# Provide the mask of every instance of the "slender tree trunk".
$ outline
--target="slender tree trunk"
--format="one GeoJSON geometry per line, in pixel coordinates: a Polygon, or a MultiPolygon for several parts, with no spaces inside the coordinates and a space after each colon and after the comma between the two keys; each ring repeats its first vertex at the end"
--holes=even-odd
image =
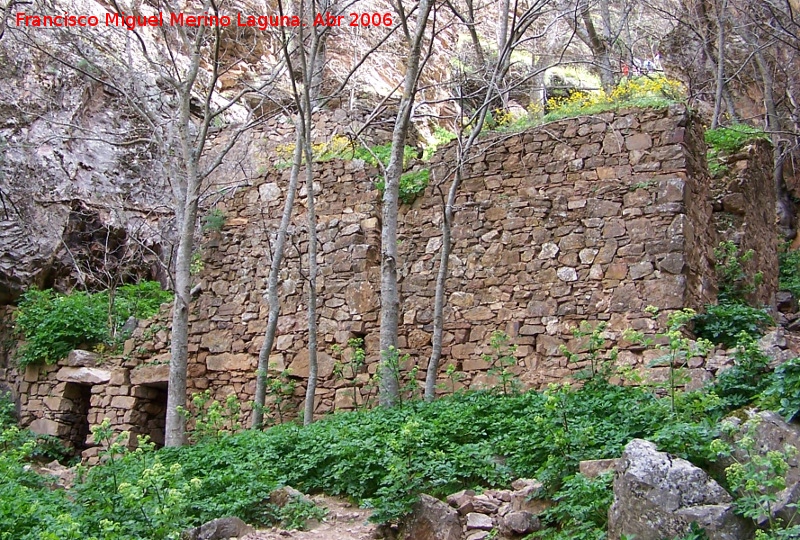
{"type": "Polygon", "coordinates": [[[317,221],[315,209],[315,199],[313,181],[313,168],[311,142],[309,138],[310,130],[310,112],[308,112],[309,122],[306,127],[306,140],[305,144],[306,164],[307,205],[308,233],[308,257],[309,263],[308,286],[308,307],[307,311],[308,321],[309,376],[307,384],[304,417],[304,425],[309,425],[313,420],[315,405],[315,394],[318,376],[317,314],[316,309],[317,297],[316,282],[318,273],[317,254],[317,238],[316,231],[317,221]]]}
{"type": "Polygon", "coordinates": [[[282,218],[280,223],[272,256],[267,292],[269,308],[268,321],[264,340],[259,355],[257,373],[255,398],[252,414],[252,428],[260,429],[263,424],[263,415],[266,398],[266,390],[270,356],[276,334],[278,318],[280,311],[280,300],[278,296],[278,283],[279,273],[283,258],[283,253],[297,189],[300,165],[302,160],[303,142],[299,131],[296,136],[293,162],[282,218]]]}
{"type": "Polygon", "coordinates": [[[616,83],[609,50],[608,45],[603,38],[599,35],[593,22],[589,5],[588,0],[583,0],[580,9],[580,16],[586,31],[587,40],[598,68],[602,86],[605,91],[609,93],[613,90],[616,83]]]}
{"type": "MultiPolygon", "coordinates": [[[[501,53],[504,49],[508,40],[508,27],[510,12],[510,0],[501,0],[499,8],[497,32],[497,39],[498,61],[502,57],[501,53]]],[[[505,72],[505,66],[501,66],[500,72],[505,72]]]]}
{"type": "MultiPolygon", "coordinates": [[[[487,87],[484,103],[473,118],[471,134],[463,144],[459,135],[453,182],[448,191],[448,196],[443,209],[442,232],[442,243],[440,255],[440,264],[437,276],[434,303],[432,349],[427,368],[424,399],[430,401],[435,399],[436,384],[441,356],[444,318],[443,313],[445,303],[446,285],[449,269],[449,259],[452,248],[452,224],[455,213],[455,203],[463,176],[463,166],[481,131],[496,89],[495,81],[501,74],[497,69],[487,87]]],[[[510,56],[511,51],[507,49],[506,53],[510,56]]]]}
{"type": "Polygon", "coordinates": [[[776,194],[777,210],[781,232],[785,238],[790,239],[796,235],[794,211],[786,187],[783,174],[783,162],[784,156],[780,136],[781,127],[774,94],[774,80],[771,67],[761,51],[755,35],[744,29],[741,33],[752,49],[754,59],[763,83],[764,101],[766,112],[766,122],[773,146],[773,183],[776,194]]]}
{"type": "Polygon", "coordinates": [[[717,35],[717,62],[716,85],[714,109],[712,117],[711,129],[717,129],[723,100],[723,91],[725,87],[725,23],[727,7],[727,0],[720,0],[720,5],[717,17],[718,30],[717,35]]]}
{"type": "MultiPolygon", "coordinates": [[[[303,28],[299,28],[300,43],[304,46],[300,49],[300,65],[304,83],[301,95],[293,86],[295,99],[297,103],[300,117],[297,128],[302,130],[302,135],[306,166],[308,247],[308,300],[307,313],[309,370],[303,419],[304,425],[308,425],[313,422],[318,374],[317,305],[317,293],[316,284],[318,272],[317,255],[317,220],[315,206],[312,136],[313,128],[312,114],[320,95],[325,55],[325,42],[326,36],[324,29],[320,32],[317,27],[312,27],[310,33],[310,46],[306,50],[303,28]]],[[[308,20],[315,20],[316,6],[313,0],[307,4],[308,20]]]]}
{"type": "Polygon", "coordinates": [[[443,329],[443,313],[445,302],[446,282],[449,272],[449,258],[451,251],[451,232],[455,201],[462,177],[461,167],[457,167],[453,181],[449,190],[443,213],[442,232],[442,243],[440,255],[440,264],[437,276],[434,303],[432,350],[426,374],[425,390],[424,397],[426,401],[434,401],[436,394],[436,384],[441,356],[443,329]]]}
{"type": "Polygon", "coordinates": [[[403,170],[404,148],[410,122],[420,68],[421,49],[426,25],[431,7],[431,0],[420,0],[417,10],[416,27],[414,37],[411,43],[407,62],[402,96],[392,136],[392,146],[386,174],[382,213],[381,276],[380,380],[379,403],[384,406],[394,406],[399,396],[399,385],[397,367],[391,357],[398,354],[397,345],[399,310],[400,305],[397,280],[398,255],[397,250],[397,232],[399,180],[403,170]]]}
{"type": "Polygon", "coordinates": [[[182,446],[185,442],[185,418],[181,413],[179,408],[185,408],[187,396],[188,334],[188,327],[191,280],[191,265],[198,208],[199,192],[199,183],[194,165],[190,164],[187,172],[188,180],[185,200],[180,217],[179,228],[180,230],[175,272],[175,293],[171,332],[171,352],[168,389],[168,397],[165,433],[165,446],[182,446]]]}
{"type": "MultiPolygon", "coordinates": [[[[313,152],[311,138],[312,129],[311,106],[314,98],[308,85],[305,85],[303,94],[304,102],[300,112],[305,109],[303,133],[306,162],[308,249],[308,298],[307,315],[308,335],[309,375],[307,383],[304,416],[304,425],[309,425],[313,420],[315,405],[315,394],[318,377],[317,306],[317,293],[316,284],[318,272],[317,255],[318,248],[316,231],[317,221],[315,206],[313,159],[313,152]]],[[[309,65],[314,69],[316,54],[316,43],[312,43],[311,62],[303,62],[304,72],[308,73],[306,80],[313,80],[314,74],[308,72],[309,65]]]]}

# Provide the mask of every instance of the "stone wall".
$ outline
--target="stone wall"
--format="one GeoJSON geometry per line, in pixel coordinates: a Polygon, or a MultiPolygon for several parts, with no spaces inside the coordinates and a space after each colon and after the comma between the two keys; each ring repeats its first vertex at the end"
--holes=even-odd
{"type": "MultiPolygon", "coordinates": [[[[701,128],[682,106],[666,110],[624,111],[562,121],[524,133],[486,138],[477,157],[468,165],[453,228],[454,245],[448,288],[442,371],[451,363],[466,376],[457,386],[493,385],[482,356],[495,329],[508,333],[517,347],[519,377],[531,387],[568,378],[585,365],[569,364],[560,346],[577,347],[571,330],[582,321],[606,321],[609,338],[629,327],[652,332],[656,323],[643,311],[649,304],[668,310],[684,307],[700,308],[714,299],[716,288],[710,255],[716,242],[708,227],[711,216],[701,128]]],[[[268,177],[219,206],[229,218],[222,232],[207,237],[203,249],[202,293],[192,312],[190,392],[211,388],[220,399],[233,392],[249,401],[254,393],[254,371],[265,328],[267,307],[262,299],[287,173],[268,177]]],[[[320,253],[319,304],[320,363],[319,412],[352,407],[353,395],[348,382],[335,378],[336,345],[344,347],[350,337],[364,337],[367,359],[364,373],[358,374],[359,400],[371,395],[368,380],[378,362],[380,225],[379,195],[372,185],[376,172],[357,162],[320,163],[317,176],[320,253]]],[[[433,289],[440,244],[440,198],[433,186],[411,206],[402,206],[399,233],[401,310],[400,349],[409,355],[403,371],[419,366],[418,378],[422,380],[430,351],[433,289]]],[[[287,367],[298,380],[297,397],[309,369],[305,343],[305,288],[297,254],[306,252],[305,192],[301,192],[281,279],[282,314],[271,363],[278,372],[287,367]]],[[[129,345],[132,355],[165,354],[168,335],[148,332],[154,338],[129,345]]],[[[434,180],[445,178],[456,149],[452,146],[439,151],[432,167],[434,180]]],[[[641,367],[643,360],[635,351],[622,351],[621,360],[641,367]]]]}
{"type": "Polygon", "coordinates": [[[773,163],[771,143],[759,138],[735,154],[725,158],[724,166],[729,170],[726,175],[711,182],[714,228],[719,241],[730,240],[738,246],[740,255],[753,250],[753,257],[742,266],[748,276],[753,276],[758,272],[762,273],[763,279],[750,296],[751,303],[774,307],[776,303],[775,295],[778,289],[778,243],[779,233],[775,218],[776,196],[772,174],[773,163]]]}
{"type": "MultiPolygon", "coordinates": [[[[506,332],[517,346],[515,371],[527,386],[537,387],[569,378],[587,365],[569,363],[561,348],[580,349],[571,331],[582,321],[607,323],[605,337],[615,341],[627,327],[653,333],[657,324],[644,310],[650,304],[667,311],[685,307],[700,308],[716,298],[712,253],[717,240],[711,229],[712,210],[701,125],[683,106],[660,110],[628,110],[564,120],[518,134],[487,136],[467,168],[454,222],[440,380],[444,388],[495,384],[482,357],[495,330],[506,332]],[[444,373],[451,364],[464,378],[451,382],[444,373]]],[[[320,360],[317,413],[348,408],[375,396],[370,380],[379,360],[380,196],[372,181],[379,172],[357,161],[317,164],[316,180],[320,274],[318,282],[320,360]],[[352,338],[364,338],[367,364],[356,374],[336,368],[350,355],[345,344],[352,338]]],[[[255,370],[267,319],[267,302],[263,299],[288,171],[271,173],[219,203],[227,219],[222,231],[207,233],[202,244],[201,292],[191,308],[189,393],[209,389],[216,399],[239,395],[246,415],[255,390],[255,370]]],[[[104,361],[68,359],[54,366],[19,373],[10,368],[5,371],[23,402],[23,419],[56,434],[78,438],[45,399],[68,399],[59,410],[80,414],[80,385],[91,387],[87,420],[94,425],[107,415],[118,427],[163,436],[164,389],[168,378],[169,314],[166,310],[152,321],[144,321],[125,345],[124,357],[104,361]]],[[[407,379],[417,365],[416,379],[422,381],[430,352],[434,287],[440,247],[441,199],[435,183],[446,178],[456,153],[453,145],[439,151],[432,165],[432,185],[413,205],[401,207],[398,270],[401,298],[399,348],[410,356],[400,365],[407,379]]],[[[281,314],[271,363],[274,375],[287,368],[295,383],[294,406],[301,404],[307,374],[305,277],[299,255],[307,251],[305,188],[299,195],[280,280],[281,314]]],[[[754,177],[742,175],[741,184],[750,194],[742,218],[751,224],[757,215],[765,224],[774,208],[755,186],[747,187],[754,177]]],[[[623,347],[617,361],[644,372],[653,352],[623,347]]],[[[703,381],[730,360],[693,359],[690,368],[695,381],[703,381]]],[[[765,269],[765,284],[775,289],[777,265],[765,269]]]]}

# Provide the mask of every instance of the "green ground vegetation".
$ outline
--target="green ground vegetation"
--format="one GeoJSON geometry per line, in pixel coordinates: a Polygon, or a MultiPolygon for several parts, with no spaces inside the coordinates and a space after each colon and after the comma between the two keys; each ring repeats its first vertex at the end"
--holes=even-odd
{"type": "MultiPolygon", "coordinates": [[[[232,400],[216,405],[199,395],[192,416],[199,427],[192,446],[156,450],[143,439],[135,451],[122,447],[121,438],[105,424],[96,428],[94,437],[103,446],[105,464],[83,471],[72,490],[53,490],[50,481],[24,466],[43,453],[41,443],[12,423],[9,405],[3,405],[0,466],[0,539],[175,539],[181,530],[223,515],[235,515],[257,526],[293,519],[267,504],[269,491],[287,483],[305,492],[344,496],[373,509],[376,522],[399,520],[422,492],[443,496],[460,489],[506,486],[517,477],[536,477],[544,483],[543,493],[558,503],[540,517],[548,527],[535,538],[558,539],[604,539],[611,478],[586,479],[577,473],[579,460],[618,457],[627,442],[636,437],[652,440],[662,449],[704,466],[719,453],[720,420],[734,409],[749,404],[776,409],[789,419],[800,409],[800,361],[792,360],[773,372],[752,340],[742,340],[735,366],[712,384],[691,393],[646,385],[620,385],[609,383],[610,377],[625,377],[602,364],[599,334],[585,325],[580,332],[589,342],[585,353],[572,359],[587,363],[587,375],[581,387],[558,383],[542,391],[518,392],[511,384],[491,390],[458,392],[431,403],[407,399],[401,406],[332,414],[306,427],[290,421],[262,431],[239,431],[234,419],[238,407],[232,400]]],[[[659,348],[679,359],[690,353],[690,345],[679,340],[659,348]]],[[[506,357],[512,345],[499,337],[494,339],[498,357],[506,357]]],[[[752,503],[740,506],[752,513],[752,503]]],[[[757,481],[760,468],[750,472],[757,481]]]]}
{"type": "Polygon", "coordinates": [[[752,338],[760,337],[768,326],[773,323],[773,319],[763,306],[752,305],[749,298],[764,278],[760,272],[752,276],[745,273],[744,264],[751,260],[754,254],[752,250],[741,253],[739,247],[731,241],[722,241],[714,251],[719,288],[717,304],[705,306],[705,312],[694,317],[694,331],[700,337],[707,339],[715,344],[720,344],[730,348],[735,346],[740,339],[742,331],[752,338]]]}

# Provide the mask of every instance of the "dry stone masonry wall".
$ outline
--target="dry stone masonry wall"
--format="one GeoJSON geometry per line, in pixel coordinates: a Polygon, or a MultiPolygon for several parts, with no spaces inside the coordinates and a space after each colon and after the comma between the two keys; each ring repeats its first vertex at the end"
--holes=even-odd
{"type": "MultiPolygon", "coordinates": [[[[442,370],[452,363],[467,376],[457,385],[477,386],[493,384],[482,355],[494,330],[506,331],[517,345],[518,371],[525,384],[537,386],[564,379],[585,366],[568,364],[560,345],[574,346],[571,330],[582,320],[607,321],[609,331],[617,334],[630,327],[652,332],[655,323],[643,310],[650,304],[666,309],[700,307],[714,299],[716,289],[710,258],[715,239],[707,231],[711,216],[707,178],[695,155],[704,156],[701,128],[682,106],[656,111],[633,110],[561,121],[530,132],[489,137],[467,167],[453,230],[454,245],[448,289],[442,370]]],[[[319,412],[349,407],[371,395],[367,379],[377,368],[380,251],[379,194],[372,185],[375,172],[354,161],[319,164],[315,185],[318,196],[321,277],[318,281],[321,338],[319,412]],[[336,378],[334,344],[344,347],[351,337],[364,337],[367,359],[364,373],[355,374],[361,391],[353,394],[350,383],[336,378]]],[[[194,391],[210,388],[221,398],[232,392],[249,400],[254,392],[253,376],[266,322],[265,287],[270,258],[269,250],[282,203],[286,172],[240,192],[221,207],[228,218],[225,229],[204,244],[203,293],[195,304],[190,349],[194,356],[189,383],[194,391]]],[[[402,207],[399,233],[401,310],[400,349],[410,355],[403,370],[419,365],[421,378],[430,352],[433,288],[440,244],[440,198],[432,186],[414,205],[402,207]]],[[[272,364],[279,371],[287,367],[298,380],[297,395],[308,372],[308,354],[305,345],[305,291],[297,253],[306,253],[305,192],[301,192],[281,284],[282,311],[272,364]]],[[[433,165],[432,183],[446,179],[455,156],[453,146],[440,151],[433,165]]],[[[137,346],[157,353],[166,352],[168,341],[166,335],[137,346]]],[[[641,366],[643,359],[632,351],[622,351],[621,361],[641,366]]]]}
{"type": "MultiPolygon", "coordinates": [[[[717,296],[712,251],[718,240],[711,227],[712,211],[701,126],[689,111],[678,105],[663,110],[626,110],[560,121],[522,133],[492,135],[484,139],[466,169],[454,222],[440,380],[444,389],[494,385],[483,358],[494,330],[506,332],[517,346],[515,370],[524,384],[535,387],[566,379],[587,366],[569,363],[561,347],[579,348],[571,331],[582,321],[607,323],[606,337],[616,340],[627,327],[653,333],[656,323],[644,310],[650,304],[668,311],[684,307],[701,308],[717,296]],[[449,381],[444,372],[450,364],[465,376],[459,381],[449,381]]],[[[320,344],[317,413],[350,408],[375,396],[370,381],[379,361],[380,195],[373,185],[378,172],[358,161],[317,163],[314,186],[317,197],[320,275],[317,282],[320,344]],[[339,366],[349,358],[348,339],[364,338],[367,363],[355,374],[339,366]]],[[[227,218],[222,231],[208,233],[202,245],[201,292],[191,309],[189,393],[209,389],[216,400],[238,395],[246,415],[255,391],[255,370],[267,320],[266,283],[289,171],[271,173],[218,205],[227,218]]],[[[87,419],[93,425],[109,414],[114,424],[144,432],[158,433],[167,378],[169,314],[165,310],[158,318],[143,322],[125,346],[124,357],[100,366],[72,366],[66,361],[14,382],[28,421],[46,419],[56,423],[44,427],[66,437],[69,428],[42,403],[47,396],[67,399],[67,383],[90,386],[87,419]],[[66,376],[66,368],[105,370],[96,384],[66,376]]],[[[398,236],[401,306],[399,348],[410,356],[400,367],[421,381],[430,355],[434,288],[441,243],[441,197],[436,183],[449,182],[456,151],[453,144],[439,151],[431,165],[431,187],[410,206],[402,206],[398,236]]],[[[305,275],[300,264],[307,267],[306,188],[300,190],[280,277],[281,314],[271,363],[275,374],[286,369],[297,384],[293,400],[299,405],[307,375],[305,275]]],[[[761,181],[756,174],[741,174],[737,185],[745,197],[740,220],[770,238],[776,237],[773,196],[752,183],[761,181]]],[[[643,371],[652,352],[623,347],[617,361],[643,371]]],[[[720,366],[696,358],[690,367],[695,380],[703,380],[720,366]]],[[[777,264],[765,268],[763,299],[768,303],[777,283],[777,264]]],[[[12,367],[5,378],[14,381],[12,367]]]]}

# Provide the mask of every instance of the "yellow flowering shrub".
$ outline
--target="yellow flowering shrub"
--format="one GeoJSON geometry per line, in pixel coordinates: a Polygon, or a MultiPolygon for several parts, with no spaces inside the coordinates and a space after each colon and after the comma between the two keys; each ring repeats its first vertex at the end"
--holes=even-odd
{"type": "Polygon", "coordinates": [[[680,99],[683,94],[683,88],[680,82],[660,75],[625,78],[608,94],[604,90],[586,91],[578,91],[565,98],[550,98],[547,103],[547,108],[549,112],[544,119],[549,120],[584,114],[591,114],[612,109],[629,106],[649,106],[654,107],[663,106],[680,99]]]}

